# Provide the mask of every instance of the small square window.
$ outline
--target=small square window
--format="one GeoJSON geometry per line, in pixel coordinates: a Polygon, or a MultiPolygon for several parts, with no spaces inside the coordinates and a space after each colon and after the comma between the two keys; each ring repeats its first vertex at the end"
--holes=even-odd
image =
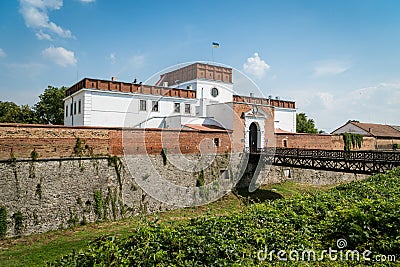
{"type": "Polygon", "coordinates": [[[159,102],[157,101],[152,101],[152,111],[154,112],[158,112],[159,110],[159,102]]]}
{"type": "Polygon", "coordinates": [[[146,104],[146,100],[140,100],[140,108],[139,106],[140,110],[141,111],[146,111],[147,109],[146,104]]]}
{"type": "Polygon", "coordinates": [[[191,105],[189,104],[185,104],[185,112],[186,114],[190,114],[191,112],[191,105]]]}
{"type": "Polygon", "coordinates": [[[174,103],[174,112],[176,113],[180,113],[180,103],[174,103]]]}

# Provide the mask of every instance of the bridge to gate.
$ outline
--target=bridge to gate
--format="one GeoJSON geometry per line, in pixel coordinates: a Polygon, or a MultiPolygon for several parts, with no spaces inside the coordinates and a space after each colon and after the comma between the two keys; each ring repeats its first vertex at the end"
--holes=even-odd
{"type": "Polygon", "coordinates": [[[344,151],[334,150],[302,149],[295,148],[269,148],[255,151],[250,151],[250,155],[259,155],[263,161],[270,163],[274,165],[282,166],[324,170],[330,171],[345,172],[364,174],[371,174],[380,173],[400,166],[400,152],[390,151],[352,151],[348,152],[344,151]]]}

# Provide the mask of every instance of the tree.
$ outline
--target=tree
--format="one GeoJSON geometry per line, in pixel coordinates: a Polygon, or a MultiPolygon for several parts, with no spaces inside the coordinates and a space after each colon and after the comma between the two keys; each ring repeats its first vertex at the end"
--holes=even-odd
{"type": "Polygon", "coordinates": [[[38,121],[34,112],[31,108],[27,105],[18,106],[18,105],[12,102],[1,102],[0,100],[0,122],[13,123],[37,123],[38,121]]]}
{"type": "Polygon", "coordinates": [[[300,114],[296,114],[296,132],[301,133],[311,133],[315,134],[319,132],[318,131],[316,127],[313,119],[309,119],[305,114],[306,113],[298,113],[300,114]]]}
{"type": "Polygon", "coordinates": [[[40,101],[34,105],[34,110],[39,121],[39,123],[48,124],[59,124],[59,125],[63,124],[64,112],[64,105],[63,100],[65,96],[66,87],[56,88],[58,87],[49,86],[39,97],[40,101]]]}

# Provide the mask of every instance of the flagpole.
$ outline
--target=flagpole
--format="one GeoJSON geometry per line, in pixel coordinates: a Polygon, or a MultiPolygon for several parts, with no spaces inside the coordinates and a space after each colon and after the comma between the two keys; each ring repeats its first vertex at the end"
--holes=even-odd
{"type": "Polygon", "coordinates": [[[212,62],[214,62],[214,55],[213,54],[214,48],[218,48],[219,47],[219,43],[213,42],[212,43],[212,62]]]}

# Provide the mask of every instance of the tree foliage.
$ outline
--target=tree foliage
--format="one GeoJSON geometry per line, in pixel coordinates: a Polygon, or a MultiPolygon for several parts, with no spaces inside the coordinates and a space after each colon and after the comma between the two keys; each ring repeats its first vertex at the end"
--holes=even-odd
{"type": "Polygon", "coordinates": [[[40,100],[32,108],[27,105],[22,105],[20,106],[12,102],[7,101],[5,102],[0,101],[0,123],[22,123],[33,124],[37,123],[48,124],[63,124],[64,108],[63,99],[65,96],[66,87],[56,88],[58,87],[49,86],[39,97],[40,100]]]}
{"type": "Polygon", "coordinates": [[[19,106],[16,104],[12,102],[1,102],[0,100],[0,122],[13,123],[37,123],[38,121],[35,112],[27,105],[23,105],[19,106]]]}
{"type": "Polygon", "coordinates": [[[40,123],[45,124],[63,124],[64,110],[64,105],[63,100],[65,96],[66,87],[56,88],[58,87],[49,86],[39,97],[40,101],[34,105],[34,109],[37,117],[38,117],[40,123]]]}
{"type": "Polygon", "coordinates": [[[300,114],[296,114],[296,132],[299,133],[311,133],[315,134],[319,132],[318,131],[316,127],[313,119],[309,119],[305,113],[298,113],[300,114]]]}

